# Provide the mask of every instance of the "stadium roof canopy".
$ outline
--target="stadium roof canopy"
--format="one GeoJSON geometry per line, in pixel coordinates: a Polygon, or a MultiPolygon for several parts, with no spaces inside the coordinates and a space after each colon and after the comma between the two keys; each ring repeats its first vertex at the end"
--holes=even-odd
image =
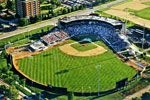
{"type": "Polygon", "coordinates": [[[61,21],[66,23],[77,20],[87,20],[85,19],[90,20],[97,20],[106,22],[112,24],[114,26],[118,25],[122,25],[122,22],[111,18],[99,16],[85,15],[81,15],[79,16],[65,17],[59,20],[61,20],[61,21]]]}

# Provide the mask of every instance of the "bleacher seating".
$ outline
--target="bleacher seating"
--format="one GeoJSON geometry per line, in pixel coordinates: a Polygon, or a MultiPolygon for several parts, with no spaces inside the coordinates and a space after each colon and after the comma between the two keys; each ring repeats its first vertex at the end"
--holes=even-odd
{"type": "Polygon", "coordinates": [[[41,40],[48,44],[48,46],[51,46],[63,41],[76,35],[85,34],[94,34],[98,36],[103,40],[116,51],[120,51],[125,48],[129,45],[129,43],[120,37],[120,35],[116,32],[114,27],[113,26],[109,24],[104,22],[92,21],[82,21],[78,22],[74,22],[68,23],[65,25],[64,25],[62,29],[56,28],[48,34],[44,36],[40,39],[43,39],[41,40]]]}

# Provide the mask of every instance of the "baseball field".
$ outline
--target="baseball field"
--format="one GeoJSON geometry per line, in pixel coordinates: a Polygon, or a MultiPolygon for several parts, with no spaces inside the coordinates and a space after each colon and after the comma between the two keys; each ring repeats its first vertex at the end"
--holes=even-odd
{"type": "MultiPolygon", "coordinates": [[[[82,57],[78,56],[72,56],[65,53],[61,51],[59,47],[64,46],[71,43],[78,42],[74,40],[69,40],[69,41],[61,45],[55,47],[38,55],[36,55],[31,58],[26,58],[18,60],[18,65],[20,70],[28,76],[34,80],[43,84],[48,85],[48,84],[57,87],[63,87],[68,89],[68,91],[81,92],[97,92],[98,84],[98,76],[100,79],[99,83],[100,91],[103,91],[111,89],[115,87],[116,83],[116,81],[122,80],[124,78],[128,77],[129,79],[135,75],[136,74],[136,70],[126,65],[118,59],[118,58],[103,42],[99,40],[99,41],[95,40],[94,42],[91,38],[92,42],[105,49],[105,52],[95,56],[86,56],[82,57]],[[96,68],[97,65],[101,65],[101,68],[99,69],[96,68]],[[98,74],[98,70],[99,72],[99,77],[98,74]]],[[[80,44],[73,45],[72,47],[77,50],[81,52],[91,50],[97,48],[91,43],[83,43],[88,45],[80,46],[79,47],[80,44]]]]}
{"type": "Polygon", "coordinates": [[[128,0],[128,2],[121,4],[119,4],[115,6],[110,7],[109,10],[104,11],[105,13],[116,16],[121,18],[126,19],[138,25],[143,26],[144,26],[143,23],[145,23],[145,27],[148,28],[150,28],[149,23],[150,19],[149,14],[150,16],[150,1],[148,0],[128,0]]]}

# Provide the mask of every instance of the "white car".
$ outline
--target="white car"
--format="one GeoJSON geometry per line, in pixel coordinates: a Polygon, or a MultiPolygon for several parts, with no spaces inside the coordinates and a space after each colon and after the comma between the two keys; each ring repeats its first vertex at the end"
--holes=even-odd
{"type": "Polygon", "coordinates": [[[0,98],[1,98],[5,95],[2,94],[0,94],[0,98]]]}

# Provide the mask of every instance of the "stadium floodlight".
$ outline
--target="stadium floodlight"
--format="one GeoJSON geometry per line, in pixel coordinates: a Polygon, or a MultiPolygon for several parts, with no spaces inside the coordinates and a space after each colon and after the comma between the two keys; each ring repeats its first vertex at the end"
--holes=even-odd
{"type": "Polygon", "coordinates": [[[128,15],[127,17],[128,9],[125,9],[126,15],[126,22],[127,24],[127,19],[128,15]]]}
{"type": "Polygon", "coordinates": [[[99,92],[99,70],[101,67],[101,65],[97,65],[96,68],[97,70],[98,68],[98,97],[100,93],[99,92]]]}
{"type": "Polygon", "coordinates": [[[83,95],[83,85],[82,87],[82,97],[83,95]]]}
{"type": "Polygon", "coordinates": [[[91,87],[89,85],[90,93],[90,97],[91,95],[91,87]]]}
{"type": "MultiPolygon", "coordinates": [[[[27,19],[27,26],[28,24],[29,26],[30,18],[29,17],[25,18],[27,19]]],[[[28,38],[29,40],[29,31],[28,26],[27,27],[28,38]]]]}
{"type": "Polygon", "coordinates": [[[29,56],[30,62],[31,75],[31,80],[33,86],[32,75],[32,62],[33,56],[29,56]]]}
{"type": "Polygon", "coordinates": [[[144,49],[144,45],[145,39],[144,34],[145,36],[145,23],[143,21],[143,33],[142,46],[142,51],[144,49]]]}

